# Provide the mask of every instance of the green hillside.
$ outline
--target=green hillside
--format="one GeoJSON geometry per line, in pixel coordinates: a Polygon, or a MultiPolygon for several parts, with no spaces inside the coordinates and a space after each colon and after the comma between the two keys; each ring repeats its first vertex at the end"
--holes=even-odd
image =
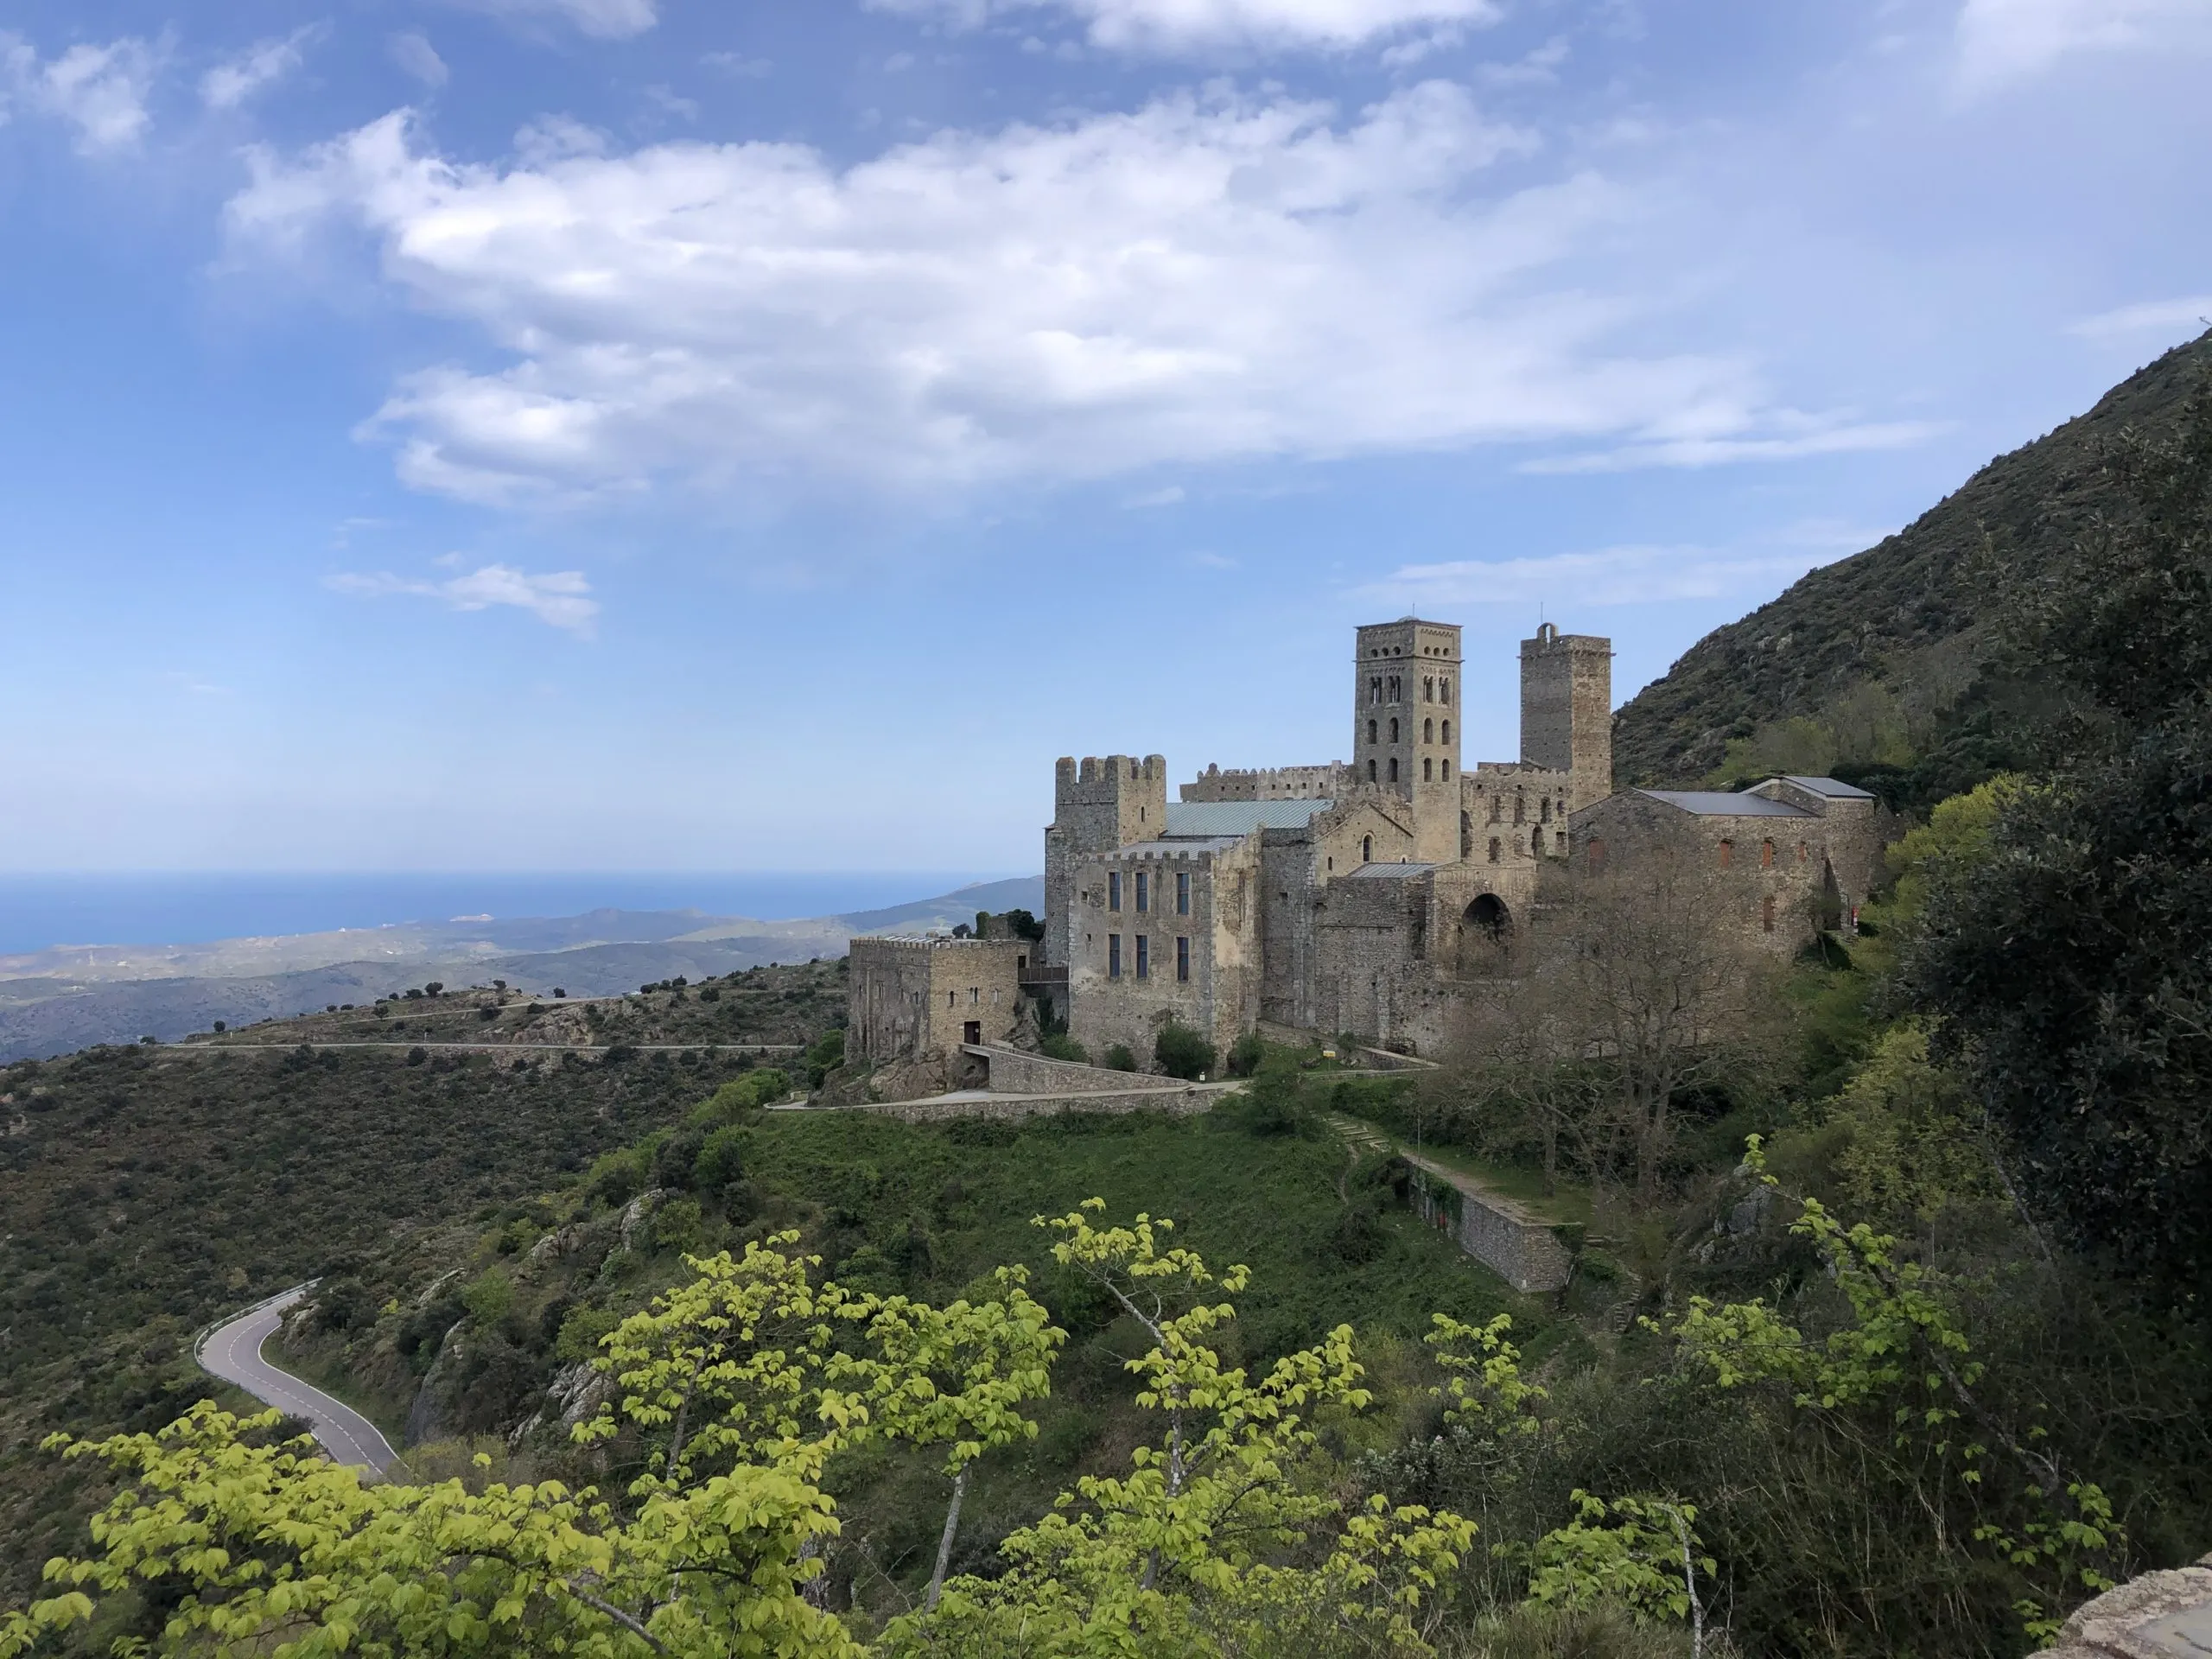
{"type": "Polygon", "coordinates": [[[2212,365],[2212,333],[2169,353],[2108,391],[2089,411],[1990,464],[1905,529],[1859,554],[1809,573],[1766,606],[1708,634],[1618,712],[1614,734],[1615,779],[1620,786],[1689,784],[1735,772],[1894,768],[1917,806],[1969,785],[2004,760],[2002,709],[2031,691],[1990,675],[1991,626],[2002,607],[2039,576],[2113,497],[2099,468],[2100,450],[2125,429],[2171,431],[2190,385],[2212,365]]]}

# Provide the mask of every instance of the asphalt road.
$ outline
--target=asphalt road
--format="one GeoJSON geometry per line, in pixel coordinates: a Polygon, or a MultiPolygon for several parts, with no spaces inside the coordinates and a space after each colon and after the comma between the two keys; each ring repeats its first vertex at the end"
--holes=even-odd
{"type": "Polygon", "coordinates": [[[264,1360],[260,1351],[287,1311],[305,1295],[309,1286],[299,1286],[211,1330],[194,1354],[204,1370],[237,1385],[263,1402],[309,1421],[318,1440],[337,1461],[380,1474],[397,1456],[378,1427],[348,1406],[264,1360]]]}

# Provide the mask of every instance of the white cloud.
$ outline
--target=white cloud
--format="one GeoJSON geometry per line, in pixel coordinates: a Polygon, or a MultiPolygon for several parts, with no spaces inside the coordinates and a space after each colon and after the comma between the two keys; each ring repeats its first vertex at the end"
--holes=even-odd
{"type": "Polygon", "coordinates": [[[259,41],[245,52],[210,69],[201,79],[200,88],[203,104],[213,110],[229,110],[297,69],[303,61],[302,46],[321,31],[312,25],[295,31],[288,37],[259,41]]]}
{"type": "Polygon", "coordinates": [[[50,61],[41,62],[35,50],[16,35],[0,31],[0,91],[10,92],[29,108],[67,122],[77,130],[76,149],[87,155],[135,148],[150,122],[147,104],[158,66],[157,53],[142,39],[128,36],[101,47],[80,42],[50,61]]]}
{"type": "Polygon", "coordinates": [[[392,35],[387,47],[391,59],[403,71],[430,88],[442,87],[449,78],[449,68],[424,35],[412,31],[392,35]]]}
{"type": "Polygon", "coordinates": [[[2067,57],[2082,52],[2212,46],[2212,8],[2202,0],[1966,0],[1956,23],[1960,78],[1966,91],[1978,92],[2039,74],[2067,57]]]}
{"type": "Polygon", "coordinates": [[[569,24],[586,35],[605,39],[626,39],[652,29],[658,21],[656,0],[451,0],[452,3],[514,21],[556,20],[569,24]]]}
{"type": "Polygon", "coordinates": [[[1185,492],[1181,486],[1170,486],[1130,497],[1121,504],[1127,509],[1154,509],[1179,504],[1185,499],[1185,492]]]}
{"type": "Polygon", "coordinates": [[[522,609],[550,626],[589,639],[594,633],[601,606],[588,596],[591,587],[582,573],[575,571],[530,574],[506,564],[494,563],[442,582],[403,577],[389,573],[342,573],[327,578],[327,585],[337,591],[367,597],[408,595],[435,599],[459,611],[479,611],[499,605],[522,609]]]}
{"type": "Polygon", "coordinates": [[[2088,317],[2073,325],[2069,332],[2093,340],[2140,333],[2184,331],[2192,335],[2212,325],[2212,293],[2192,296],[2130,305],[2088,317]]]}
{"type": "Polygon", "coordinates": [[[1229,45],[1261,48],[1344,50],[1425,27],[1490,24],[1502,14],[1497,0],[867,0],[872,10],[926,16],[963,27],[976,27],[995,17],[1050,7],[1084,22],[1092,42],[1116,50],[1175,53],[1229,45]]]}
{"type": "Polygon", "coordinates": [[[1846,543],[1785,531],[1772,550],[1718,550],[1688,545],[1619,545],[1592,551],[1495,561],[1465,561],[1402,566],[1382,581],[1357,589],[1354,597],[1367,603],[1436,608],[1489,603],[1596,606],[1643,604],[1687,599],[1718,598],[1751,591],[1774,591],[1807,572],[1879,540],[1878,535],[1846,543]]]}
{"type": "Polygon", "coordinates": [[[1646,208],[1593,175],[1485,193],[1490,162],[1533,148],[1524,135],[1484,119],[1465,89],[1436,81],[1398,92],[1352,121],[1288,98],[1167,97],[1141,110],[982,134],[945,132],[842,170],[799,144],[660,143],[620,156],[544,150],[502,171],[429,153],[403,111],[286,162],[263,154],[228,213],[238,241],[282,249],[332,219],[370,232],[389,280],[423,308],[476,322],[506,356],[498,366],[442,362],[407,377],[367,429],[397,443],[402,475],[416,486],[486,502],[641,488],[663,474],[709,482],[825,474],[898,487],[1102,477],[1154,467],[1560,439],[1639,446],[1637,462],[1686,464],[1897,440],[1897,435],[1769,413],[1754,375],[1732,359],[1636,353],[1611,343],[1636,308],[1580,283],[1573,261],[1646,208]]]}
{"type": "Polygon", "coordinates": [[[1665,435],[1599,451],[1538,458],[1523,463],[1520,470],[1533,474],[1565,474],[1612,473],[1656,467],[1696,468],[1755,461],[1774,461],[1906,448],[1945,431],[1943,423],[1925,422],[1859,423],[1834,416],[1816,420],[1789,411],[1776,411],[1767,418],[1781,430],[1773,435],[1741,436],[1725,429],[1738,424],[1737,411],[1721,410],[1720,431],[1665,435]]]}

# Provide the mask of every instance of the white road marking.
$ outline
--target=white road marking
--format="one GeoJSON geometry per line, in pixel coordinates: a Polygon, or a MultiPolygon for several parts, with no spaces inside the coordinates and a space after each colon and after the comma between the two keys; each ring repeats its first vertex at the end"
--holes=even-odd
{"type": "Polygon", "coordinates": [[[298,1302],[306,1291],[302,1287],[245,1313],[212,1332],[200,1344],[197,1357],[201,1366],[211,1374],[235,1384],[264,1402],[305,1418],[312,1424],[316,1439],[340,1461],[380,1473],[397,1456],[380,1431],[353,1408],[269,1363],[260,1353],[264,1342],[275,1332],[286,1310],[298,1302]]]}

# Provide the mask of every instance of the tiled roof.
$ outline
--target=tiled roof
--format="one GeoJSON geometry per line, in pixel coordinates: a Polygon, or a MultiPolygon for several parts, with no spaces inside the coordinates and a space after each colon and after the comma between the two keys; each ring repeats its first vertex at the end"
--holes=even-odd
{"type": "Polygon", "coordinates": [[[1090,858],[1188,855],[1195,852],[1217,852],[1236,848],[1243,840],[1243,836],[1227,835],[1160,839],[1126,844],[1109,852],[1084,855],[1090,858]]]}
{"type": "Polygon", "coordinates": [[[1799,807],[1758,795],[1743,792],[1640,790],[1635,792],[1699,817],[1772,817],[1800,818],[1815,816],[1799,807]]]}
{"type": "Polygon", "coordinates": [[[1175,838],[1248,835],[1260,830],[1301,828],[1335,804],[1329,799],[1281,799],[1246,801],[1169,803],[1166,808],[1166,836],[1175,838]]]}
{"type": "Polygon", "coordinates": [[[1370,879],[1404,879],[1425,874],[1436,868],[1433,864],[1423,862],[1370,862],[1347,873],[1349,878],[1370,879]]]}

